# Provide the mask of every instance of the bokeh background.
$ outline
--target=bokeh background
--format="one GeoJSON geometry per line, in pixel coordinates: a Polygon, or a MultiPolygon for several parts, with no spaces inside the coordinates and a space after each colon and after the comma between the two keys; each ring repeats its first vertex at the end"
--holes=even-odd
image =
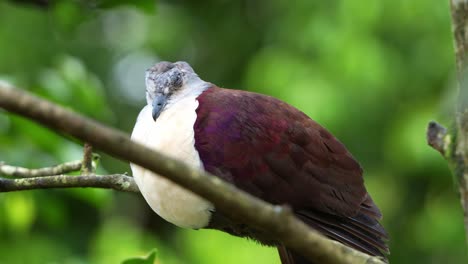
{"type": "MultiPolygon", "coordinates": [[[[130,133],[139,110],[144,104],[144,70],[160,60],[187,60],[203,79],[225,87],[242,89],[273,95],[299,108],[323,125],[344,142],[365,169],[365,184],[384,214],[383,224],[390,231],[391,263],[468,263],[461,210],[453,179],[443,158],[425,144],[425,129],[429,120],[435,119],[449,126],[456,96],[454,59],[448,1],[431,0],[339,1],[226,0],[174,1],[34,1],[43,5],[19,3],[31,1],[0,1],[0,78],[83,114],[130,133]]],[[[279,263],[276,250],[214,231],[194,231],[175,228],[152,213],[139,195],[96,189],[69,190],[45,190],[0,194],[0,263],[118,263],[127,258],[146,254],[155,247],[158,251],[158,262],[164,264],[191,263],[279,263]]],[[[0,111],[0,159],[11,165],[41,167],[81,158],[81,147],[79,143],[60,136],[29,121],[0,111]]],[[[103,154],[98,173],[121,173],[130,171],[128,164],[103,154]]]]}

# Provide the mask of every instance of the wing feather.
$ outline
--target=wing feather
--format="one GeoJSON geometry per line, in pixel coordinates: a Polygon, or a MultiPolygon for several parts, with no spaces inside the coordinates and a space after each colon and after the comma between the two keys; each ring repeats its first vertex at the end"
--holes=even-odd
{"type": "MultiPolygon", "coordinates": [[[[264,200],[274,204],[287,204],[291,206],[299,218],[311,226],[329,237],[369,254],[382,256],[389,250],[386,244],[387,236],[385,231],[378,221],[381,217],[380,211],[375,205],[365,189],[362,175],[363,171],[358,163],[341,143],[323,127],[295,108],[272,97],[243,91],[222,89],[214,86],[198,96],[197,119],[194,126],[195,136],[195,146],[207,171],[264,200]]],[[[299,259],[282,247],[279,252],[286,263],[299,259]]]]}
{"type": "Polygon", "coordinates": [[[200,103],[196,111],[199,117],[195,123],[195,146],[199,153],[206,170],[270,202],[279,204],[286,203],[295,208],[310,208],[342,216],[351,216],[356,214],[367,193],[363,184],[362,169],[342,144],[320,125],[295,108],[272,97],[242,91],[222,89],[213,87],[204,92],[198,99],[200,103]]]}

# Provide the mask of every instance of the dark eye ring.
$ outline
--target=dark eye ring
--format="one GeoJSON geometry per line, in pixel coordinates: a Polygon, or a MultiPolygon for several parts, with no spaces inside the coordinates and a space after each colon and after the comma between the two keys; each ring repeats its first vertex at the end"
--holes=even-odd
{"type": "Polygon", "coordinates": [[[175,75],[172,79],[172,84],[174,87],[178,87],[182,86],[183,83],[182,76],[181,72],[178,71],[174,73],[175,75]]]}

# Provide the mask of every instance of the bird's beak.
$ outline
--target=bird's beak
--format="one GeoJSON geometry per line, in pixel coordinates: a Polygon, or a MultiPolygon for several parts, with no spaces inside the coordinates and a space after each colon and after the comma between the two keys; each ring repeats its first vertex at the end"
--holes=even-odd
{"type": "Polygon", "coordinates": [[[161,113],[167,102],[167,97],[169,96],[162,94],[157,94],[153,101],[152,107],[152,116],[154,120],[155,122],[161,113]]]}

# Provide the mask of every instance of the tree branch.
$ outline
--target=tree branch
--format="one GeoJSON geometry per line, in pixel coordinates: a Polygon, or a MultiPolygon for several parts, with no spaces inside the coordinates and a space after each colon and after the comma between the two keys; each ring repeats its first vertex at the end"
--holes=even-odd
{"type": "Polygon", "coordinates": [[[456,111],[456,130],[454,133],[453,151],[451,151],[450,156],[451,161],[454,167],[454,173],[458,181],[461,202],[464,212],[464,219],[467,243],[468,241],[468,78],[467,71],[468,62],[467,58],[468,44],[468,0],[450,0],[453,33],[455,42],[455,52],[457,69],[458,83],[458,103],[456,111]]]}
{"type": "Polygon", "coordinates": [[[224,214],[231,218],[248,224],[271,235],[275,239],[314,262],[327,264],[350,263],[385,263],[378,258],[370,256],[329,240],[294,217],[292,213],[280,206],[274,206],[238,189],[222,180],[205,172],[193,169],[182,162],[168,157],[130,140],[126,134],[93,121],[54,104],[38,98],[18,89],[13,88],[0,83],[0,107],[31,119],[56,131],[73,136],[94,146],[120,159],[130,161],[165,177],[178,184],[209,200],[224,214]]]}
{"type": "Polygon", "coordinates": [[[82,165],[82,160],[77,160],[75,161],[68,162],[51,167],[48,167],[36,169],[32,169],[7,165],[0,161],[0,175],[8,176],[17,178],[19,177],[23,178],[36,177],[65,174],[70,172],[79,171],[82,165]]]}
{"type": "Polygon", "coordinates": [[[118,191],[133,192],[139,192],[138,188],[135,183],[132,177],[120,174],[113,174],[111,175],[82,175],[78,176],[64,175],[58,175],[38,177],[17,179],[12,179],[0,178],[0,192],[7,192],[25,190],[40,189],[63,188],[89,187],[113,189],[118,191]]]}

